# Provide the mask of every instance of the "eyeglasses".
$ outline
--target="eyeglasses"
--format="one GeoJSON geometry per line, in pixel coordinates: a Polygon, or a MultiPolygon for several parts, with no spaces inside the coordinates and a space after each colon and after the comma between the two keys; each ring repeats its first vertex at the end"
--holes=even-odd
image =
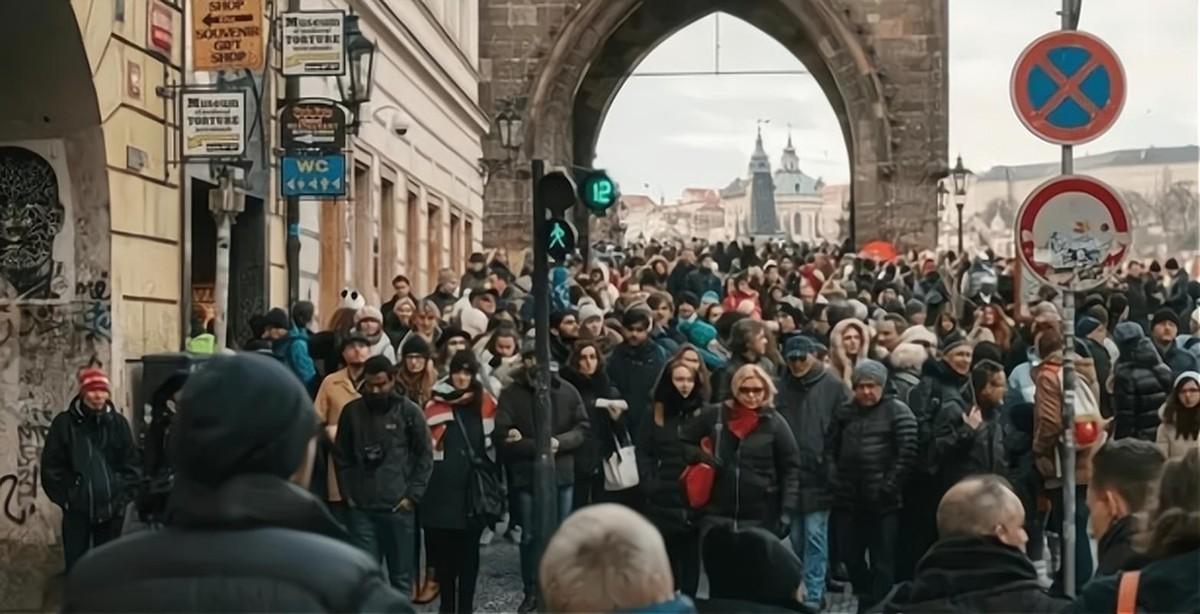
{"type": "Polygon", "coordinates": [[[762,387],[740,387],[737,391],[741,394],[749,396],[753,395],[755,396],[764,394],[766,390],[762,387]]]}

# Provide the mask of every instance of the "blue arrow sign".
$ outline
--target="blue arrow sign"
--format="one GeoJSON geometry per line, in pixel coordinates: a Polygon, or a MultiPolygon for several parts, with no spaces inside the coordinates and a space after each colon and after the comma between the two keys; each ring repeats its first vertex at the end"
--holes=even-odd
{"type": "Polygon", "coordinates": [[[282,197],[329,197],[344,196],[346,192],[346,159],[342,153],[315,156],[282,156],[280,167],[280,186],[282,197]]]}

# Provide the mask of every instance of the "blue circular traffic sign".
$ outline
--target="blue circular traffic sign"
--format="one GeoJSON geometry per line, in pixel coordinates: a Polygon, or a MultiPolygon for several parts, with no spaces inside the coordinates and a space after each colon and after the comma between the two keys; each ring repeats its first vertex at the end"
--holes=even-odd
{"type": "Polygon", "coordinates": [[[1126,85],[1124,70],[1115,52],[1098,37],[1081,31],[1055,31],[1036,39],[1022,52],[1013,70],[1010,86],[1013,107],[1022,123],[1039,138],[1058,145],[1077,145],[1094,140],[1110,128],[1119,115],[1125,101],[1126,85]]]}

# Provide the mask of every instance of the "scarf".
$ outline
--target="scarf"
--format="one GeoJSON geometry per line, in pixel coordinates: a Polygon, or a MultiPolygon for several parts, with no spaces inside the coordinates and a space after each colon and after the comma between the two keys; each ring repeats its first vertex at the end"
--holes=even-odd
{"type": "Polygon", "coordinates": [[[739,403],[735,402],[731,406],[727,422],[727,426],[729,431],[740,440],[743,440],[757,428],[760,416],[757,410],[751,409],[744,406],[739,403]]]}
{"type": "Polygon", "coordinates": [[[434,387],[431,400],[425,408],[425,416],[432,437],[434,462],[444,460],[444,436],[449,425],[455,419],[454,412],[456,408],[466,408],[467,412],[472,410],[468,406],[474,404],[477,393],[481,397],[478,401],[479,411],[481,415],[486,452],[490,459],[495,460],[495,454],[490,436],[494,429],[494,419],[496,411],[496,403],[492,395],[481,389],[476,392],[472,390],[461,391],[454,388],[444,379],[434,387]]]}

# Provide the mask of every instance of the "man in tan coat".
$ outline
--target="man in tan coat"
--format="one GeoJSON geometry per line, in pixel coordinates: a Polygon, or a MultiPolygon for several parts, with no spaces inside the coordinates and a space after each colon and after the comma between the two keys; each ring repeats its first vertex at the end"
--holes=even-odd
{"type": "MultiPolygon", "coordinates": [[[[1059,445],[1065,428],[1062,420],[1063,396],[1061,373],[1063,366],[1064,339],[1057,330],[1050,329],[1037,336],[1038,353],[1043,359],[1034,372],[1035,389],[1033,451],[1037,468],[1046,482],[1044,494],[1051,503],[1051,515],[1046,529],[1062,533],[1063,512],[1062,470],[1059,459],[1059,445]]],[[[1090,446],[1077,446],[1075,465],[1075,586],[1082,587],[1092,575],[1093,565],[1088,532],[1089,513],[1086,503],[1088,486],[1092,473],[1091,456],[1101,442],[1102,436],[1090,446]]],[[[1081,385],[1091,390],[1093,400],[1099,398],[1094,362],[1089,356],[1073,353],[1077,391],[1081,385]]],[[[1061,571],[1055,581],[1055,587],[1062,588],[1061,571]]]]}

